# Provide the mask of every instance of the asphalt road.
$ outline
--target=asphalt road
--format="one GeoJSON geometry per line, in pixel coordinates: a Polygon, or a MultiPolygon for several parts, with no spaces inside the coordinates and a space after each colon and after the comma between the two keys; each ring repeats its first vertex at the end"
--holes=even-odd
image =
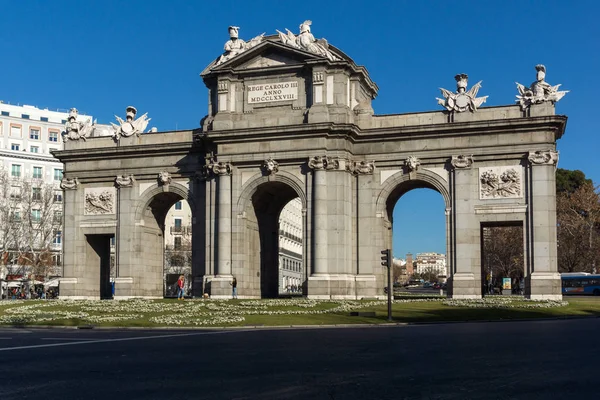
{"type": "Polygon", "coordinates": [[[129,399],[477,399],[538,399],[597,398],[600,349],[598,338],[600,318],[550,321],[443,324],[356,328],[215,330],[211,331],[73,330],[51,329],[46,330],[0,329],[0,399],[129,399]]]}

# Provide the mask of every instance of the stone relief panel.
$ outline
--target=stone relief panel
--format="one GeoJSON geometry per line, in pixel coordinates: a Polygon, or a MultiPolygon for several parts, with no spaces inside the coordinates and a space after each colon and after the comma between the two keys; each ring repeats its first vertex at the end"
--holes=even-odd
{"type": "Polygon", "coordinates": [[[102,188],[88,188],[84,190],[85,202],[84,215],[92,215],[115,214],[115,187],[104,187],[102,188]]]}
{"type": "Polygon", "coordinates": [[[480,199],[485,200],[490,199],[519,198],[523,198],[522,171],[522,166],[503,166],[499,167],[491,167],[479,168],[480,199]]]}

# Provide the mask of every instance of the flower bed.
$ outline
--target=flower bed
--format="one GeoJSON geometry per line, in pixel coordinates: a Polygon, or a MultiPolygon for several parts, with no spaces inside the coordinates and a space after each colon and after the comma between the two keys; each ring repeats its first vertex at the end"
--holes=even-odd
{"type": "MultiPolygon", "coordinates": [[[[18,302],[14,301],[0,301],[0,324],[9,325],[39,324],[70,325],[92,324],[111,325],[162,326],[227,326],[244,323],[249,318],[256,322],[258,317],[268,318],[266,324],[277,324],[277,317],[325,316],[342,317],[348,316],[350,311],[355,311],[366,308],[381,311],[385,310],[387,302],[383,300],[313,300],[300,298],[296,299],[250,300],[231,301],[227,300],[188,300],[183,302],[139,299],[106,301],[84,300],[55,300],[18,302]]],[[[410,303],[422,303],[424,307],[443,309],[446,307],[516,309],[549,308],[565,306],[569,303],[562,301],[534,301],[515,296],[496,296],[473,300],[456,300],[436,296],[424,298],[406,298],[393,300],[395,312],[406,313],[406,307],[421,307],[410,303]]],[[[290,323],[306,323],[306,319],[292,319],[290,323]]],[[[384,322],[375,319],[362,322],[384,322]]]]}

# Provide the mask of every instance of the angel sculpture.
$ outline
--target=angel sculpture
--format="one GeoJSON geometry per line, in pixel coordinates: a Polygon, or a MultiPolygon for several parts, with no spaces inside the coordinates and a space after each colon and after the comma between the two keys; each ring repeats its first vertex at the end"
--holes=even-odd
{"type": "Polygon", "coordinates": [[[553,86],[545,82],[545,78],[546,70],[544,65],[539,64],[535,66],[537,72],[536,77],[536,81],[532,83],[530,87],[528,88],[521,84],[516,82],[519,93],[516,102],[520,104],[522,110],[524,110],[532,104],[537,104],[549,101],[554,103],[560,100],[568,91],[559,91],[560,84],[553,86]]]}
{"type": "Polygon", "coordinates": [[[324,57],[332,61],[340,60],[340,58],[333,54],[329,49],[329,45],[325,39],[315,39],[311,32],[310,27],[313,21],[307,20],[300,25],[300,34],[296,37],[290,30],[286,28],[286,34],[278,30],[277,29],[281,42],[289,46],[310,52],[324,57]]]}
{"type": "Polygon", "coordinates": [[[119,116],[115,115],[115,117],[119,123],[119,125],[112,123],[111,124],[114,130],[113,137],[115,140],[119,140],[122,137],[128,137],[134,135],[134,134],[138,136],[147,128],[148,124],[151,119],[147,117],[147,113],[144,114],[135,121],[135,116],[137,112],[136,108],[132,106],[128,106],[126,109],[126,121],[122,120],[119,116]]]}
{"type": "Polygon", "coordinates": [[[92,124],[91,118],[84,122],[77,121],[78,111],[75,107],[70,109],[68,120],[65,125],[65,131],[63,134],[63,141],[84,139],[84,142],[94,129],[95,121],[92,124]]]}
{"type": "Polygon", "coordinates": [[[468,74],[459,74],[454,77],[457,82],[457,92],[453,93],[443,88],[440,88],[442,95],[444,99],[437,98],[438,104],[444,107],[449,111],[463,112],[469,110],[473,112],[485,102],[489,96],[477,97],[478,92],[481,87],[481,80],[468,91],[466,91],[468,80],[468,74]]]}

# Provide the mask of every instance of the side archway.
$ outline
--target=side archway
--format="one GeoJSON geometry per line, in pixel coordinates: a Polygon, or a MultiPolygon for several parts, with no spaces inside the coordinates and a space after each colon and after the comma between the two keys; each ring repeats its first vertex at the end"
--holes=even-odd
{"type": "Polygon", "coordinates": [[[423,169],[417,171],[415,175],[406,174],[402,172],[398,172],[385,180],[377,198],[376,207],[377,213],[383,216],[387,221],[391,222],[391,212],[396,201],[404,194],[412,189],[425,188],[433,189],[442,195],[447,210],[451,209],[451,201],[448,181],[438,174],[428,170],[423,169]]]}
{"type": "Polygon", "coordinates": [[[280,171],[276,174],[267,176],[256,173],[243,187],[237,200],[234,204],[234,213],[238,216],[234,220],[234,241],[240,245],[233,248],[234,274],[241,278],[240,296],[270,298],[278,297],[286,285],[285,275],[293,272],[298,282],[305,282],[300,277],[305,269],[301,264],[305,257],[306,234],[304,213],[307,203],[303,180],[288,172],[280,171]],[[295,210],[295,234],[291,236],[290,224],[279,225],[285,208],[286,219],[295,210]]]}

